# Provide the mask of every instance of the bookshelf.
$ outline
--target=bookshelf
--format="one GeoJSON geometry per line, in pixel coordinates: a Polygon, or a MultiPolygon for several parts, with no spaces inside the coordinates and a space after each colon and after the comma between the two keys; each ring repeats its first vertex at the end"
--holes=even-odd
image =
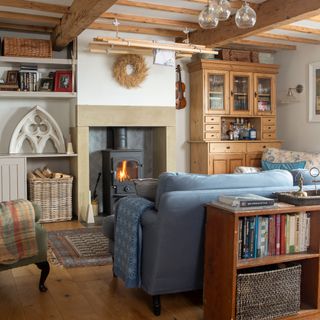
{"type": "Polygon", "coordinates": [[[278,208],[256,210],[239,210],[227,209],[213,203],[206,206],[207,213],[206,220],[205,247],[204,304],[204,320],[236,320],[236,307],[237,303],[236,288],[237,274],[252,268],[291,262],[298,262],[302,265],[301,286],[301,308],[298,314],[278,318],[282,320],[304,319],[308,320],[320,318],[320,271],[320,205],[314,206],[302,206],[298,207],[290,205],[284,205],[278,208]],[[240,259],[238,251],[238,239],[239,219],[244,217],[257,216],[269,216],[281,214],[295,214],[303,211],[310,213],[310,244],[307,251],[296,253],[245,259],[240,259]]]}

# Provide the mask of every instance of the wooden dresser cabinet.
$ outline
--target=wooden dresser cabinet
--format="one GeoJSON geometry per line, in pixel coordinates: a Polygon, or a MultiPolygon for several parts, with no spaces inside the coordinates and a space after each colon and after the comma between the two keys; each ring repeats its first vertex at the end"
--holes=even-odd
{"type": "Polygon", "coordinates": [[[242,62],[211,60],[199,60],[189,64],[190,80],[190,97],[191,101],[190,120],[191,168],[191,172],[208,174],[221,173],[232,173],[236,166],[260,166],[261,156],[264,149],[270,147],[281,147],[281,142],[276,137],[276,75],[278,71],[278,65],[272,65],[242,62]],[[256,129],[256,140],[229,140],[225,135],[225,128],[229,128],[234,123],[249,124],[256,129]]]}

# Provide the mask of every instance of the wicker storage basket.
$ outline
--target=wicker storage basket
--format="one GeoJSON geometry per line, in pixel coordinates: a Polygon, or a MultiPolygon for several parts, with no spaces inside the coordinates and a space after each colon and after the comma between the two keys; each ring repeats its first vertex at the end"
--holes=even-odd
{"type": "Polygon", "coordinates": [[[3,37],[3,55],[6,56],[32,57],[48,58],[52,58],[52,45],[50,40],[34,39],[19,38],[3,37]]]}
{"type": "Polygon", "coordinates": [[[33,201],[40,206],[42,210],[40,222],[49,222],[58,221],[71,220],[72,216],[72,187],[73,177],[68,178],[28,178],[29,196],[29,200],[33,201]]]}
{"type": "Polygon", "coordinates": [[[269,271],[243,274],[239,274],[237,278],[237,320],[260,320],[273,319],[279,317],[295,314],[300,310],[300,293],[301,271],[301,265],[269,271]]]}

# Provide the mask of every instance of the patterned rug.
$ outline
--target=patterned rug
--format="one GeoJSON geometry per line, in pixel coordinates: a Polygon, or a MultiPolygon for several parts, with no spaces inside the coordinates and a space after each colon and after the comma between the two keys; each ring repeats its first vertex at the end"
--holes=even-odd
{"type": "Polygon", "coordinates": [[[112,258],[109,252],[109,246],[108,239],[103,235],[101,227],[91,227],[87,228],[68,230],[52,231],[48,232],[48,243],[49,241],[48,258],[49,262],[56,265],[60,265],[66,268],[100,265],[112,264],[112,258]]]}

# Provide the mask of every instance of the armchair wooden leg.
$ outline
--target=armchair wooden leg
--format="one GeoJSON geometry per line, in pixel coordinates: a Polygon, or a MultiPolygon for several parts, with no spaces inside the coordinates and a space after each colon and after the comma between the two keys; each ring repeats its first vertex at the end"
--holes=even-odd
{"type": "Polygon", "coordinates": [[[152,295],[153,308],[153,312],[155,316],[160,316],[161,312],[161,308],[160,295],[154,295],[153,297],[152,295]]]}
{"type": "Polygon", "coordinates": [[[45,287],[45,282],[50,271],[50,266],[48,262],[47,261],[43,261],[43,262],[36,263],[37,266],[41,271],[40,279],[39,284],[39,289],[41,292],[45,292],[48,290],[46,286],[45,287]]]}

